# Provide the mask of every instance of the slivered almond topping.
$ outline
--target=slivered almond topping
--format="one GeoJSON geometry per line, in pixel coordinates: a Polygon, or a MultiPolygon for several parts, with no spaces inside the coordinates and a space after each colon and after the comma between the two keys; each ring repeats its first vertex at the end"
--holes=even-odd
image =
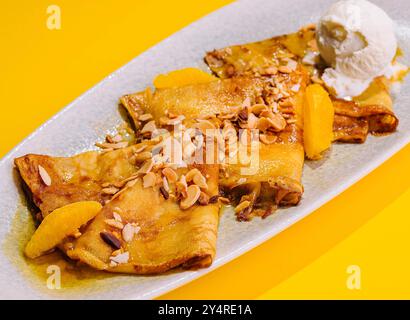
{"type": "Polygon", "coordinates": [[[275,143],[277,140],[277,136],[273,135],[261,134],[259,136],[261,142],[268,145],[275,143]]]}
{"type": "Polygon", "coordinates": [[[126,241],[128,243],[132,241],[134,237],[134,235],[138,233],[140,231],[140,227],[137,226],[129,223],[127,223],[124,227],[122,231],[122,236],[125,242],[126,241]]]}
{"type": "Polygon", "coordinates": [[[138,118],[138,120],[143,121],[143,122],[148,121],[153,119],[153,116],[151,114],[147,113],[147,114],[140,115],[138,118]]]}
{"type": "Polygon", "coordinates": [[[247,179],[245,178],[240,178],[237,182],[238,185],[243,184],[247,182],[247,179]]]}
{"type": "MultiPolygon", "coordinates": [[[[113,262],[117,264],[123,264],[128,263],[129,259],[129,252],[125,252],[120,254],[119,254],[115,256],[111,256],[109,259],[113,262]]],[[[116,266],[115,264],[114,266],[116,266]]]]}
{"type": "Polygon", "coordinates": [[[251,105],[251,101],[250,97],[248,97],[243,101],[242,106],[245,107],[250,107],[251,105]]]}
{"type": "Polygon", "coordinates": [[[107,219],[105,220],[104,220],[106,224],[110,226],[118,229],[122,229],[124,227],[122,223],[114,219],[107,219]]]}
{"type": "Polygon", "coordinates": [[[279,103],[280,107],[292,107],[294,106],[294,102],[290,99],[286,99],[280,102],[279,103]]]}
{"type": "Polygon", "coordinates": [[[168,182],[173,183],[174,183],[178,180],[178,176],[176,172],[171,168],[169,167],[167,167],[162,170],[162,174],[168,179],[168,182]]]}
{"type": "Polygon", "coordinates": [[[156,183],[156,174],[152,172],[148,172],[143,178],[143,187],[146,188],[153,187],[156,183]]]}
{"type": "Polygon", "coordinates": [[[154,164],[155,163],[151,160],[153,159],[149,159],[145,161],[143,165],[137,172],[139,174],[146,174],[150,172],[154,164]]]}
{"type": "Polygon", "coordinates": [[[149,122],[145,124],[141,131],[141,134],[147,133],[151,133],[154,132],[157,128],[156,129],[155,121],[149,121],[149,122]]]}
{"type": "Polygon", "coordinates": [[[102,193],[106,194],[113,195],[119,191],[119,189],[113,186],[111,187],[103,188],[102,191],[102,193]]]}
{"type": "Polygon", "coordinates": [[[292,69],[290,67],[286,66],[281,66],[278,68],[279,72],[283,73],[288,74],[292,73],[292,69]]]}
{"type": "Polygon", "coordinates": [[[196,148],[197,149],[196,145],[191,142],[185,145],[184,144],[183,151],[183,155],[185,159],[192,157],[195,152],[196,148]]]}
{"type": "Polygon", "coordinates": [[[171,126],[176,125],[182,122],[185,118],[185,116],[181,115],[173,118],[169,117],[161,117],[159,121],[160,125],[167,126],[171,126]]]}
{"type": "Polygon", "coordinates": [[[81,232],[77,230],[73,235],[74,238],[79,239],[77,238],[81,237],[82,233],[81,232]]]}
{"type": "Polygon", "coordinates": [[[122,222],[122,218],[121,217],[118,213],[114,211],[113,213],[113,217],[116,221],[121,222],[122,222]]]}
{"type": "Polygon", "coordinates": [[[184,198],[187,196],[187,184],[186,180],[185,175],[182,175],[180,178],[180,180],[176,182],[176,191],[181,194],[184,198]]]}
{"type": "Polygon", "coordinates": [[[183,209],[187,209],[194,205],[199,198],[201,193],[199,186],[195,185],[189,185],[187,189],[187,197],[180,202],[180,207],[183,209]]]}
{"type": "Polygon", "coordinates": [[[186,181],[187,182],[191,182],[194,176],[198,173],[200,173],[200,171],[196,168],[194,168],[192,169],[186,173],[185,177],[186,181]]]}
{"type": "Polygon", "coordinates": [[[207,189],[208,187],[206,180],[206,179],[202,174],[202,173],[198,171],[193,177],[193,182],[202,189],[207,189]]]}
{"type": "Polygon", "coordinates": [[[228,198],[219,196],[218,199],[219,201],[223,203],[228,204],[230,203],[230,199],[228,198]]]}
{"type": "Polygon", "coordinates": [[[269,67],[264,69],[264,74],[270,75],[274,75],[278,73],[278,69],[276,67],[272,66],[269,67]]]}
{"type": "Polygon", "coordinates": [[[163,180],[162,183],[163,181],[163,186],[166,192],[167,191],[169,194],[170,189],[168,181],[166,177],[164,175],[162,179],[163,180]]]}
{"type": "Polygon", "coordinates": [[[138,179],[133,179],[135,180],[131,180],[127,182],[123,190],[120,191],[122,191],[127,188],[129,188],[133,186],[137,183],[138,179]]]}
{"type": "Polygon", "coordinates": [[[46,170],[40,165],[38,165],[38,169],[40,177],[44,184],[48,186],[51,186],[52,181],[50,176],[46,170]]]}
{"type": "Polygon", "coordinates": [[[295,119],[288,119],[286,120],[288,124],[293,124],[297,122],[297,120],[295,119]]]}
{"type": "Polygon", "coordinates": [[[251,203],[249,202],[251,201],[244,201],[239,204],[239,205],[235,207],[234,211],[236,212],[234,213],[238,213],[249,207],[251,203]]]}
{"type": "Polygon", "coordinates": [[[262,111],[267,110],[267,106],[263,104],[256,104],[251,107],[251,112],[256,115],[259,115],[262,111]]]}
{"type": "Polygon", "coordinates": [[[284,130],[286,126],[286,121],[282,115],[278,114],[274,114],[274,116],[268,119],[272,120],[271,121],[273,129],[278,132],[284,130]]]}

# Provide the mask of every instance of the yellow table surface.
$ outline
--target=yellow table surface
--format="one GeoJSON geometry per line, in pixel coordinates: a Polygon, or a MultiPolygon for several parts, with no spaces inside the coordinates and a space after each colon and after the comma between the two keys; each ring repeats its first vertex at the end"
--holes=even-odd
{"type": "MultiPolygon", "coordinates": [[[[206,276],[161,297],[168,299],[218,299],[347,298],[410,298],[410,182],[410,147],[408,146],[355,185],[308,217],[264,244],[206,276]],[[347,287],[349,266],[357,266],[361,273],[361,288],[353,291],[347,287]]],[[[189,0],[180,1],[66,0],[51,1],[37,0],[0,1],[0,38],[2,42],[0,54],[0,95],[1,99],[0,156],[4,155],[45,121],[78,96],[115,70],[148,48],[192,22],[230,2],[226,0],[197,1],[189,0]],[[61,30],[50,30],[46,27],[47,7],[55,3],[61,7],[61,30]]]]}

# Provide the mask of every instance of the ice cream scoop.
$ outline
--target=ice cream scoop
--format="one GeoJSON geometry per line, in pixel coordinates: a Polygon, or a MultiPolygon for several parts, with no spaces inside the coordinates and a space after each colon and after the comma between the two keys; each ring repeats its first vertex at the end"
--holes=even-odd
{"type": "Polygon", "coordinates": [[[322,57],[329,67],[323,74],[322,79],[338,98],[356,97],[365,91],[374,78],[384,74],[391,64],[397,51],[397,40],[395,34],[393,20],[380,8],[366,0],[345,0],[334,3],[320,20],[317,29],[317,42],[322,57]]]}

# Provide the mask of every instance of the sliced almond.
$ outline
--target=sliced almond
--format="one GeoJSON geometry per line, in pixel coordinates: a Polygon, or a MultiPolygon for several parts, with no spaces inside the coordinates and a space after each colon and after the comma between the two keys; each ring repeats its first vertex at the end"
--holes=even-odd
{"type": "Polygon", "coordinates": [[[206,180],[206,179],[202,174],[202,173],[198,171],[193,177],[193,182],[202,189],[207,189],[208,187],[206,180]]]}
{"type": "Polygon", "coordinates": [[[151,114],[147,113],[147,114],[140,115],[138,118],[138,120],[145,122],[153,119],[153,116],[151,114]]]}
{"type": "Polygon", "coordinates": [[[274,75],[278,73],[278,69],[276,67],[272,66],[265,68],[263,74],[270,75],[274,75]]]}
{"type": "Polygon", "coordinates": [[[119,190],[119,189],[113,186],[111,187],[103,188],[102,191],[102,193],[110,195],[112,195],[116,194],[119,190]]]}
{"type": "Polygon", "coordinates": [[[234,211],[236,212],[234,213],[238,213],[242,211],[250,206],[250,201],[244,201],[239,204],[239,205],[235,207],[234,211]]]}
{"type": "Polygon", "coordinates": [[[149,122],[145,124],[141,131],[141,134],[147,133],[151,133],[154,132],[157,128],[156,129],[155,121],[149,121],[149,122]]]}
{"type": "Polygon", "coordinates": [[[250,97],[248,97],[242,102],[242,106],[245,107],[250,107],[251,105],[251,101],[250,97]]]}
{"type": "Polygon", "coordinates": [[[198,173],[201,174],[201,172],[196,168],[194,168],[192,169],[186,173],[185,177],[186,181],[187,182],[191,182],[193,180],[194,176],[198,174],[198,173]]]}
{"type": "Polygon", "coordinates": [[[194,205],[199,198],[201,193],[199,186],[195,185],[190,185],[187,189],[187,197],[180,202],[180,207],[183,209],[187,209],[194,205]]]}
{"type": "Polygon", "coordinates": [[[283,130],[284,129],[285,129],[287,123],[283,116],[279,114],[275,114],[273,115],[275,116],[270,118],[274,131],[278,132],[283,130]]]}
{"type": "Polygon", "coordinates": [[[127,223],[122,230],[122,238],[128,243],[132,241],[134,237],[135,234],[138,233],[139,229],[140,228],[129,223],[127,223]]]}
{"type": "Polygon", "coordinates": [[[113,262],[117,264],[123,264],[128,263],[129,259],[129,252],[126,252],[119,254],[115,256],[111,256],[110,258],[111,262],[113,262]]]}
{"type": "Polygon", "coordinates": [[[50,186],[51,186],[52,181],[50,176],[46,170],[40,165],[38,165],[39,174],[41,178],[41,179],[45,185],[50,186]]]}
{"type": "Polygon", "coordinates": [[[167,167],[162,170],[162,174],[168,179],[168,182],[173,183],[174,183],[178,180],[178,176],[176,172],[171,168],[169,167],[167,167]]]}
{"type": "Polygon", "coordinates": [[[170,189],[168,181],[166,177],[164,175],[162,179],[163,186],[165,190],[165,191],[169,193],[170,189]]]}
{"type": "Polygon", "coordinates": [[[114,211],[113,214],[113,218],[117,221],[122,222],[122,219],[120,215],[118,215],[120,214],[114,211]]]}
{"type": "Polygon", "coordinates": [[[255,114],[255,115],[259,115],[262,111],[267,110],[267,106],[263,104],[256,104],[251,107],[251,112],[255,114]]]}
{"type": "Polygon", "coordinates": [[[151,159],[147,159],[142,166],[137,172],[139,174],[146,174],[150,172],[154,164],[153,160],[151,159]]]}
{"type": "Polygon", "coordinates": [[[148,172],[143,178],[143,187],[146,188],[153,187],[156,183],[156,174],[152,172],[148,172]]]}
{"type": "Polygon", "coordinates": [[[259,136],[261,142],[268,145],[275,143],[277,140],[277,136],[273,135],[261,134],[259,136]]]}
{"type": "Polygon", "coordinates": [[[185,175],[182,175],[180,178],[180,180],[176,182],[176,191],[180,194],[185,198],[186,198],[187,194],[187,184],[185,175]]]}
{"type": "Polygon", "coordinates": [[[278,68],[279,72],[283,73],[288,74],[292,73],[292,69],[290,67],[286,66],[281,66],[278,68]]]}
{"type": "Polygon", "coordinates": [[[104,220],[106,224],[113,227],[118,229],[122,229],[124,227],[122,223],[114,219],[107,219],[105,220],[104,220]]]}

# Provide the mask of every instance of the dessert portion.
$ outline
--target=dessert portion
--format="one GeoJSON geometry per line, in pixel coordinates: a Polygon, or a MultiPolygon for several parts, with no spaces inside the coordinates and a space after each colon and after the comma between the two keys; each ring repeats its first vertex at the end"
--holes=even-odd
{"type": "Polygon", "coordinates": [[[126,134],[106,137],[106,142],[95,144],[103,150],[88,152],[71,157],[55,157],[31,154],[15,159],[15,164],[38,211],[36,218],[40,224],[26,248],[25,255],[32,260],[57,248],[68,257],[98,270],[139,274],[162,273],[175,268],[200,268],[209,266],[215,257],[219,212],[222,205],[232,205],[238,221],[249,221],[255,217],[268,218],[277,208],[297,205],[303,197],[302,173],[305,159],[320,159],[333,142],[364,143],[368,134],[386,134],[394,132],[398,126],[389,87],[404,78],[409,69],[398,63],[399,52],[391,21],[383,11],[364,0],[347,0],[335,4],[320,20],[318,26],[309,25],[294,33],[258,42],[227,47],[206,53],[205,60],[214,75],[192,67],[158,76],[153,82],[155,88],[125,95],[120,98],[121,105],[127,110],[133,129],[126,134]]]}

